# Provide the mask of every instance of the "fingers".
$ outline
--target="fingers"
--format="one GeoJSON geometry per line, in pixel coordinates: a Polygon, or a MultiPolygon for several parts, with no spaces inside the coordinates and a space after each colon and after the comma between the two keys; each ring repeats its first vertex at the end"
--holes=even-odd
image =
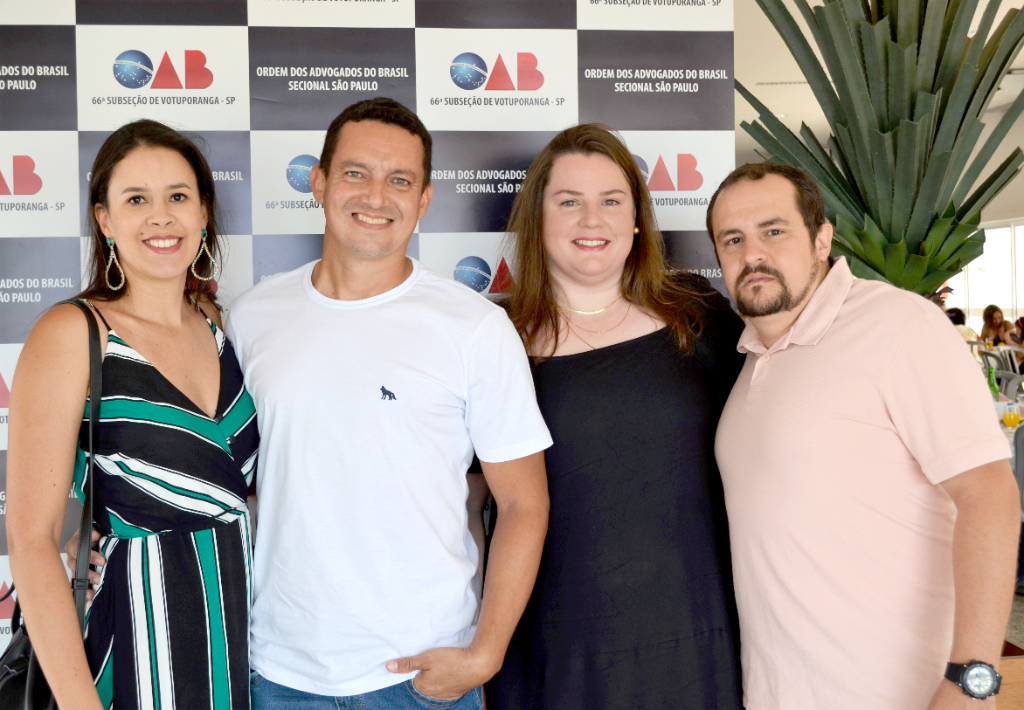
{"type": "Polygon", "coordinates": [[[424,661],[423,654],[412,657],[401,658],[389,661],[386,665],[386,669],[390,672],[395,673],[409,673],[418,670],[422,670],[426,668],[424,661]]]}
{"type": "Polygon", "coordinates": [[[65,545],[65,552],[67,555],[69,561],[75,558],[80,538],[80,532],[76,531],[65,545]]]}
{"type": "MultiPolygon", "coordinates": [[[[80,532],[76,531],[65,545],[66,560],[66,564],[71,576],[75,575],[77,564],[77,560],[78,546],[80,538],[80,532]]],[[[91,549],[89,561],[90,565],[97,567],[103,567],[106,563],[106,558],[95,549],[102,535],[95,528],[91,532],[91,549]]],[[[99,582],[99,576],[97,572],[90,571],[89,577],[91,582],[95,584],[99,582]]]]}

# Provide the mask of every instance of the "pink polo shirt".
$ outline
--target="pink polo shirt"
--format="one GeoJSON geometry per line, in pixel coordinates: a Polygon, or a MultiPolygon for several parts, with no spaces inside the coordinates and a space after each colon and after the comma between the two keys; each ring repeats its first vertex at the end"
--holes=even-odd
{"type": "Polygon", "coordinates": [[[749,323],[737,348],[748,356],[726,406],[717,431],[716,453],[725,487],[741,634],[745,698],[747,710],[924,710],[941,679],[951,646],[954,604],[951,545],[956,509],[939,483],[975,467],[1010,456],[982,373],[959,335],[939,308],[921,297],[875,281],[854,279],[844,259],[837,261],[789,332],[767,350],[749,323]]]}

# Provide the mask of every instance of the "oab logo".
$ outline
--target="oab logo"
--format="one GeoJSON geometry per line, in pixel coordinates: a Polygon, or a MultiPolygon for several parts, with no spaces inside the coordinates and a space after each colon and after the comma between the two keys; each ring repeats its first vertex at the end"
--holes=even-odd
{"type": "Polygon", "coordinates": [[[35,171],[36,164],[32,157],[25,155],[15,155],[12,159],[12,163],[10,175],[12,179],[9,184],[5,178],[2,170],[0,170],[0,195],[35,195],[41,190],[43,183],[42,179],[35,171]],[[11,187],[13,184],[13,192],[11,187]]]}
{"type": "Polygon", "coordinates": [[[478,89],[486,83],[485,91],[536,91],[544,85],[544,74],[538,70],[538,61],[535,54],[527,52],[518,52],[516,56],[516,72],[517,82],[514,83],[501,54],[498,54],[492,70],[488,71],[488,65],[482,57],[472,52],[464,52],[453,59],[450,68],[450,75],[455,85],[464,90],[471,91],[478,89]]]}
{"type": "Polygon", "coordinates": [[[10,399],[10,388],[18,358],[22,349],[22,344],[0,344],[0,450],[6,450],[8,439],[8,426],[10,399]]]}
{"type": "Polygon", "coordinates": [[[213,83],[214,77],[213,73],[206,65],[208,57],[200,50],[185,50],[178,66],[184,70],[180,75],[169,53],[165,51],[158,67],[154,73],[154,66],[149,56],[138,50],[127,50],[118,55],[113,64],[113,75],[123,87],[130,89],[139,89],[148,85],[153,89],[205,89],[213,83]],[[184,75],[184,85],[180,78],[184,75]]]}
{"type": "Polygon", "coordinates": [[[504,258],[501,258],[496,274],[492,277],[492,269],[485,259],[477,256],[466,256],[457,263],[453,276],[454,280],[465,285],[479,293],[484,292],[490,286],[488,293],[500,294],[510,292],[514,282],[509,268],[504,258]]]}
{"type": "Polygon", "coordinates": [[[319,160],[315,157],[307,154],[303,154],[296,157],[290,161],[286,171],[286,178],[289,185],[298,192],[308,194],[312,193],[311,180],[311,171],[314,166],[319,165],[319,160]]]}
{"type": "Polygon", "coordinates": [[[644,176],[648,181],[648,187],[650,191],[696,191],[703,185],[704,180],[703,176],[697,169],[697,158],[691,154],[676,154],[676,180],[674,184],[663,156],[659,155],[655,164],[653,171],[649,171],[648,164],[641,156],[634,154],[633,156],[644,176]]]}

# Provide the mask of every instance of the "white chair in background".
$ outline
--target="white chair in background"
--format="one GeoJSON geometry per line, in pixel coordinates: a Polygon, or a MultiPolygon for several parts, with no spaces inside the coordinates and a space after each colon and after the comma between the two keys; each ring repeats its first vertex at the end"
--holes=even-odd
{"type": "Polygon", "coordinates": [[[1019,355],[1024,357],[1024,348],[1018,346],[1002,345],[995,348],[996,352],[1002,355],[1008,366],[1006,369],[1010,369],[1018,372],[1020,363],[1016,356],[1019,355]]]}

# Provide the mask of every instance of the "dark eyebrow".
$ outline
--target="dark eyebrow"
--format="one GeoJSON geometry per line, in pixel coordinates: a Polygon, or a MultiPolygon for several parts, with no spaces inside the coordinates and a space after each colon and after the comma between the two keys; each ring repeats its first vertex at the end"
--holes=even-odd
{"type": "MultiPolygon", "coordinates": [[[[121,194],[125,194],[131,192],[149,192],[148,188],[131,186],[124,189],[121,194]]],[[[185,183],[179,183],[175,184],[169,185],[164,189],[168,190],[185,189],[191,189],[191,186],[185,183]]]]}
{"type": "MultiPolygon", "coordinates": [[[[763,229],[774,226],[788,226],[788,221],[780,217],[774,217],[760,222],[756,225],[759,229],[763,229]]],[[[734,235],[742,235],[743,233],[741,229],[737,228],[731,228],[718,233],[715,238],[715,240],[734,235]]]]}
{"type": "Polygon", "coordinates": [[[370,169],[367,165],[354,161],[350,160],[346,160],[341,162],[337,167],[341,170],[354,167],[366,170],[370,169]]]}
{"type": "MultiPolygon", "coordinates": [[[[350,160],[340,162],[338,168],[343,171],[349,168],[359,168],[368,171],[372,169],[366,164],[350,160]]],[[[392,171],[391,175],[411,176],[414,180],[417,176],[415,171],[406,169],[399,169],[392,171]]]]}
{"type": "MultiPolygon", "coordinates": [[[[579,196],[584,194],[578,191],[567,189],[563,189],[552,193],[552,195],[567,194],[575,196],[579,196]]],[[[601,192],[599,195],[604,196],[615,194],[626,194],[624,190],[623,190],[617,188],[601,192]]]]}

